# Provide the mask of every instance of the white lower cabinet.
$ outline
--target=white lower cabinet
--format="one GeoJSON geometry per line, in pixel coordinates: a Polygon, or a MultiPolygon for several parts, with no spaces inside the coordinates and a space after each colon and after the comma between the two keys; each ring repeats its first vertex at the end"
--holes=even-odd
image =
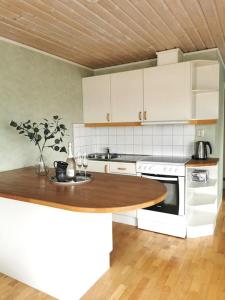
{"type": "Polygon", "coordinates": [[[186,173],[186,200],[187,222],[187,237],[192,238],[210,235],[214,233],[215,225],[216,227],[217,207],[217,191],[218,193],[217,180],[218,168],[216,164],[216,166],[212,166],[192,167],[188,167],[186,173]],[[195,170],[200,170],[207,171],[209,175],[206,183],[202,182],[196,182],[192,180],[192,172],[195,170]]]}
{"type": "Polygon", "coordinates": [[[109,162],[103,161],[99,161],[89,160],[88,162],[88,166],[87,171],[92,172],[98,172],[105,173],[109,173],[109,162]]]}
{"type": "MultiPolygon", "coordinates": [[[[99,161],[89,160],[88,165],[88,171],[93,172],[113,173],[114,174],[127,175],[136,176],[136,165],[135,163],[115,162],[99,161]]],[[[137,212],[136,210],[132,210],[127,212],[115,213],[112,215],[113,221],[130,225],[137,226],[137,212]]]]}

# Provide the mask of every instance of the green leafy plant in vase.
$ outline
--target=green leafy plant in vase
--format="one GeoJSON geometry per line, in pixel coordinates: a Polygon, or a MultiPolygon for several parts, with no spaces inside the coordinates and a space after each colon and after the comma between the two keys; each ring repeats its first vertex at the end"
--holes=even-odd
{"type": "Polygon", "coordinates": [[[65,125],[60,121],[63,119],[56,115],[55,117],[54,115],[51,121],[47,119],[43,119],[43,121],[39,123],[29,120],[25,122],[16,122],[12,120],[10,123],[10,126],[14,127],[20,135],[24,135],[32,142],[37,146],[40,152],[39,160],[37,166],[37,173],[40,175],[47,175],[49,170],[45,162],[45,159],[43,153],[46,148],[49,148],[55,151],[67,153],[65,146],[62,145],[63,139],[66,135],[66,131],[68,130],[65,125]]]}

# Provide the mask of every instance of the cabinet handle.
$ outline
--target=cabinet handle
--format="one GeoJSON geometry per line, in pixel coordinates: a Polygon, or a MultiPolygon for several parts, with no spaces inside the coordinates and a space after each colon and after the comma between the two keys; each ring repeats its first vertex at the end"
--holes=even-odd
{"type": "Polygon", "coordinates": [[[105,165],[104,168],[104,173],[108,173],[108,165],[105,165]]]}
{"type": "Polygon", "coordinates": [[[142,112],[139,112],[139,119],[141,122],[142,118],[142,112]]]}
{"type": "Polygon", "coordinates": [[[106,119],[109,123],[110,119],[110,115],[111,114],[107,113],[106,118],[106,119]]]}
{"type": "Polygon", "coordinates": [[[119,170],[126,170],[126,168],[120,167],[116,168],[119,170]]]}
{"type": "Polygon", "coordinates": [[[144,120],[147,120],[147,111],[144,111],[144,120]]]}

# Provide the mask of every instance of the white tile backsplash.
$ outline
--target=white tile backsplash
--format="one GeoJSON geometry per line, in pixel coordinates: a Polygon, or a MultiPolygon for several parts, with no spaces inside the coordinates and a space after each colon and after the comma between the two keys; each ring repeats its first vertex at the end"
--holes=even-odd
{"type": "Polygon", "coordinates": [[[77,153],[78,151],[90,153],[91,152],[104,152],[106,147],[110,147],[110,151],[114,152],[130,154],[144,154],[153,155],[176,156],[191,156],[194,151],[195,129],[195,125],[160,125],[117,127],[106,127],[88,128],[81,124],[74,124],[73,128],[74,144],[74,153],[77,153]]]}

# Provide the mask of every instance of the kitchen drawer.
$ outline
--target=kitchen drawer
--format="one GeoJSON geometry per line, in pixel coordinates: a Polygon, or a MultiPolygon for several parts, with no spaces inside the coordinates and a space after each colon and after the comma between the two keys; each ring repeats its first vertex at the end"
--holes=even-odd
{"type": "Polygon", "coordinates": [[[110,173],[124,174],[135,175],[136,175],[136,165],[135,163],[131,163],[115,162],[110,162],[109,165],[110,173]]]}
{"type": "Polygon", "coordinates": [[[88,162],[88,166],[87,171],[92,172],[96,172],[109,173],[109,163],[104,161],[95,161],[89,160],[88,162]]]}

